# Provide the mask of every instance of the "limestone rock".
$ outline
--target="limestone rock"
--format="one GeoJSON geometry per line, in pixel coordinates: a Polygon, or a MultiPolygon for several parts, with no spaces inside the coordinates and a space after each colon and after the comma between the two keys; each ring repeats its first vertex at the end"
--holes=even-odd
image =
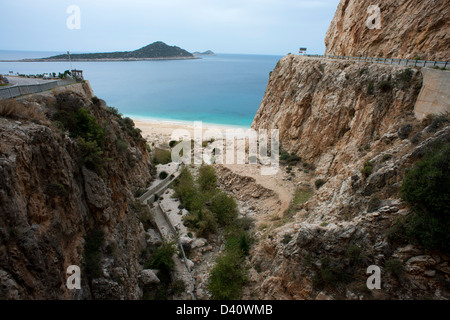
{"type": "Polygon", "coordinates": [[[434,0],[430,2],[411,0],[388,0],[377,2],[366,0],[341,0],[334,17],[325,36],[326,54],[330,55],[391,58],[413,59],[417,56],[427,60],[450,61],[450,53],[447,47],[450,42],[450,35],[448,31],[450,27],[450,8],[447,0],[434,0]],[[381,16],[381,29],[368,28],[367,23],[369,19],[369,5],[379,5],[381,16]]]}
{"type": "Polygon", "coordinates": [[[139,275],[139,280],[145,285],[159,284],[160,282],[159,278],[157,276],[154,271],[154,270],[149,269],[145,269],[144,271],[143,269],[139,275]]]}

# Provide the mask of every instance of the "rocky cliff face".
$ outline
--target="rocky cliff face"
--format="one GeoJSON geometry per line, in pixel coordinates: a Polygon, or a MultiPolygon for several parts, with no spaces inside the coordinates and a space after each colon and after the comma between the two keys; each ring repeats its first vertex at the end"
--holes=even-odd
{"type": "MultiPolygon", "coordinates": [[[[417,69],[342,61],[321,60],[289,55],[282,59],[271,74],[264,98],[252,125],[254,129],[280,129],[281,149],[297,154],[313,173],[311,181],[304,181],[314,193],[308,201],[294,208],[294,216],[285,220],[282,225],[258,241],[252,253],[251,263],[253,267],[248,298],[259,299],[409,299],[420,298],[449,299],[449,256],[439,252],[428,251],[406,241],[394,242],[388,235],[397,220],[410,214],[410,208],[400,198],[400,190],[405,171],[428,150],[438,143],[449,143],[450,129],[447,120],[442,120],[444,125],[436,127],[428,122],[417,122],[413,111],[422,83],[421,70],[417,69]],[[382,289],[369,291],[366,286],[368,265],[378,265],[382,271],[382,289]],[[393,264],[397,264],[398,272],[393,271],[393,264]],[[320,180],[320,187],[314,184],[320,180]]],[[[301,165],[292,171],[303,169],[301,165]]]]}
{"type": "Polygon", "coordinates": [[[281,60],[272,73],[263,100],[252,124],[252,128],[279,129],[282,149],[299,154],[305,161],[314,162],[327,154],[331,158],[322,161],[328,162],[330,172],[337,172],[350,160],[358,159],[357,150],[380,140],[384,134],[397,129],[399,123],[412,119],[414,105],[421,87],[421,74],[417,71],[399,67],[339,61],[316,60],[292,55],[288,55],[281,60]],[[350,159],[351,155],[357,156],[353,159],[350,159]]]}
{"type": "Polygon", "coordinates": [[[3,106],[0,126],[0,299],[138,299],[143,296],[138,281],[138,272],[142,269],[138,263],[138,253],[145,245],[145,234],[134,207],[134,191],[147,185],[150,179],[151,162],[143,140],[133,126],[92,96],[92,92],[87,84],[78,84],[64,89],[59,88],[55,92],[32,96],[19,102],[2,102],[3,106]],[[82,133],[95,122],[105,130],[104,143],[101,151],[94,149],[89,136],[82,133]],[[69,290],[66,286],[66,270],[69,265],[78,265],[81,269],[81,290],[69,290]],[[81,112],[75,115],[85,120],[77,123],[84,126],[77,134],[85,137],[85,141],[74,137],[77,127],[70,128],[70,112],[80,108],[87,110],[87,115],[81,112]],[[7,103],[13,104],[16,111],[8,113],[7,103]],[[63,111],[65,117],[55,117],[63,111]]]}
{"type": "Polygon", "coordinates": [[[450,37],[448,30],[450,29],[450,9],[446,0],[419,1],[413,0],[388,0],[375,3],[373,1],[341,0],[325,38],[326,54],[334,55],[412,59],[418,57],[422,59],[444,61],[450,60],[450,53],[449,49],[450,37]],[[372,15],[368,10],[370,5],[379,5],[381,16],[381,29],[369,29],[366,24],[372,15]]]}

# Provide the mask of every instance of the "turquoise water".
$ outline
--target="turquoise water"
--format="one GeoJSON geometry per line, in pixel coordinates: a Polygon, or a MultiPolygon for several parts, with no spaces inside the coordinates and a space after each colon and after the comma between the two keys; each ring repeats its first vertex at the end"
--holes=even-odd
{"type": "MultiPolygon", "coordinates": [[[[96,95],[106,101],[108,105],[118,108],[120,112],[127,116],[145,118],[188,121],[201,121],[209,123],[235,125],[249,127],[251,124],[263,97],[269,76],[281,56],[219,54],[215,56],[205,56],[197,60],[135,61],[137,62],[73,62],[73,68],[84,70],[85,79],[89,80],[96,95]]],[[[55,72],[62,72],[70,67],[69,62],[0,62],[0,75],[10,71],[28,74],[55,72]]],[[[0,51],[0,59],[28,58],[33,57],[31,53],[23,54],[0,51]]],[[[41,52],[37,57],[44,56],[41,52]]]]}

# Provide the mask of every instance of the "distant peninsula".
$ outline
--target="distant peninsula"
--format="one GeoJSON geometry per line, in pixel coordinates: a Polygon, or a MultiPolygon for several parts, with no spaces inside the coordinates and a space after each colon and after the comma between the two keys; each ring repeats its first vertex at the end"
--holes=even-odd
{"type": "Polygon", "coordinates": [[[210,55],[215,55],[215,53],[213,51],[209,50],[208,50],[204,52],[194,52],[193,55],[195,56],[210,55]]]}
{"type": "MultiPolygon", "coordinates": [[[[151,60],[162,60],[185,59],[200,59],[187,51],[176,46],[170,46],[161,41],[158,41],[134,51],[114,52],[98,53],[70,54],[70,56],[72,61],[128,61],[151,60]]],[[[63,61],[68,60],[68,54],[62,54],[60,55],[52,56],[47,58],[31,59],[24,59],[19,61],[38,62],[42,62],[63,61]]]]}

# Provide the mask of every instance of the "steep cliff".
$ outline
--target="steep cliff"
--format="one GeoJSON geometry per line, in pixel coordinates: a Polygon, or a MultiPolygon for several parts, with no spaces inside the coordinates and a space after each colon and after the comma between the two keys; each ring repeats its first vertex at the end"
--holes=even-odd
{"type": "Polygon", "coordinates": [[[145,234],[134,204],[134,192],[139,188],[144,188],[150,181],[151,162],[144,141],[131,122],[93,96],[88,83],[78,84],[22,99],[1,102],[0,139],[0,299],[138,299],[143,296],[138,281],[138,274],[142,268],[138,263],[140,250],[145,247],[145,234]],[[81,290],[69,290],[66,286],[68,265],[78,265],[81,269],[81,290]]]}
{"type": "Polygon", "coordinates": [[[339,153],[333,155],[329,170],[335,172],[350,160],[358,160],[359,156],[355,154],[359,148],[377,141],[387,132],[395,130],[398,124],[412,119],[414,105],[421,87],[421,73],[416,70],[389,66],[341,61],[316,60],[293,55],[288,55],[281,60],[272,73],[263,100],[252,124],[252,128],[279,129],[282,149],[299,154],[306,161],[314,162],[327,153],[333,154],[333,150],[339,150],[339,153]],[[349,158],[353,153],[354,159],[349,158]]]}
{"type": "Polygon", "coordinates": [[[415,0],[388,0],[379,2],[352,0],[341,0],[334,17],[330,25],[325,38],[326,54],[334,55],[414,59],[418,56],[422,59],[444,61],[450,60],[450,35],[448,31],[450,27],[450,8],[446,0],[419,1],[415,0]],[[380,18],[375,21],[381,23],[379,28],[367,28],[367,21],[374,17],[374,12],[367,10],[372,5],[378,5],[380,9],[380,18]]]}
{"type": "MultiPolygon", "coordinates": [[[[314,192],[310,199],[286,212],[282,220],[275,221],[271,231],[261,235],[252,253],[251,263],[253,267],[247,298],[260,299],[415,299],[420,298],[449,299],[448,282],[450,278],[449,255],[444,251],[427,249],[399,231],[402,221],[411,219],[415,210],[400,196],[405,173],[425,154],[437,146],[447,146],[450,142],[450,129],[448,117],[427,117],[419,122],[414,115],[414,108],[424,79],[420,69],[355,62],[318,59],[289,55],[281,59],[271,74],[265,95],[252,125],[252,129],[279,129],[281,149],[300,156],[301,163],[290,166],[289,171],[298,172],[307,168],[312,177],[307,181],[297,181],[314,192]],[[368,278],[367,269],[371,264],[381,269],[381,289],[369,290],[366,284],[368,278]]],[[[439,194],[448,199],[448,191],[440,189],[439,194]]]]}

